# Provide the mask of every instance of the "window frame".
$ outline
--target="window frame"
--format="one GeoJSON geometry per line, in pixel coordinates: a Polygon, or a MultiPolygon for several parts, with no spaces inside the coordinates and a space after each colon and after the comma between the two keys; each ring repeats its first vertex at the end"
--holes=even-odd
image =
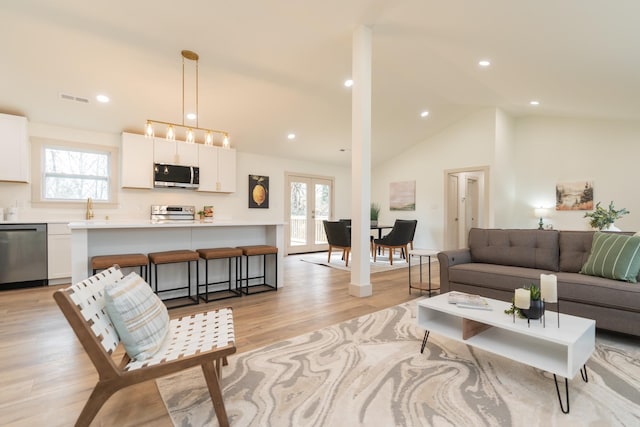
{"type": "Polygon", "coordinates": [[[44,198],[42,193],[45,179],[44,166],[45,159],[44,152],[45,148],[49,148],[65,150],[104,153],[109,155],[109,163],[108,186],[109,197],[108,201],[101,201],[95,200],[93,205],[98,205],[102,207],[118,207],[118,190],[119,178],[118,174],[119,166],[119,150],[117,146],[90,144],[44,138],[32,138],[31,150],[32,166],[31,176],[32,178],[32,206],[47,207],[73,208],[86,206],[86,201],[57,199],[53,200],[44,198]]]}

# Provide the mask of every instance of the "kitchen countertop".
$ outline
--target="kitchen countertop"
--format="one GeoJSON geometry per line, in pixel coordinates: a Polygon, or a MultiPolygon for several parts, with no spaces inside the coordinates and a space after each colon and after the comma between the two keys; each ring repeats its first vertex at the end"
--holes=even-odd
{"type": "Polygon", "coordinates": [[[94,220],[78,221],[69,223],[69,228],[73,230],[92,229],[112,229],[135,228],[168,228],[191,227],[224,227],[247,226],[262,226],[285,225],[284,221],[261,221],[255,220],[251,221],[245,220],[214,220],[210,221],[204,221],[196,220],[192,221],[186,220],[162,221],[140,220],[94,220]]]}

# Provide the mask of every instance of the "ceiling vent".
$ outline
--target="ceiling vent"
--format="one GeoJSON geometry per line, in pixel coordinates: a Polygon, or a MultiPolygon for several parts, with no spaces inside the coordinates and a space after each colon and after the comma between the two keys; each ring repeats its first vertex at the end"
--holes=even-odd
{"type": "Polygon", "coordinates": [[[78,102],[88,104],[90,99],[86,98],[72,95],[63,93],[59,93],[60,99],[61,99],[78,102]]]}

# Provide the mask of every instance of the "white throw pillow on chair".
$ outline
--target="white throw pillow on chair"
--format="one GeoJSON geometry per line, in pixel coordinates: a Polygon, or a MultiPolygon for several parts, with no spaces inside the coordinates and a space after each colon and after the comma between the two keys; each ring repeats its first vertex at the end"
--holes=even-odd
{"type": "Polygon", "coordinates": [[[137,273],[132,272],[119,281],[105,286],[105,307],[129,357],[136,360],[144,360],[153,356],[162,345],[169,331],[169,317],[167,308],[157,295],[153,293],[150,286],[137,273]]]}

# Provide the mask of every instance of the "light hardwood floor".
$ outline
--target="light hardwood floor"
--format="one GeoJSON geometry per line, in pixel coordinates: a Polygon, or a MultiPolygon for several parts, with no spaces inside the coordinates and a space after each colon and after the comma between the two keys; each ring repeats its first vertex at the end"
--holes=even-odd
{"type": "MultiPolygon", "coordinates": [[[[97,381],[96,371],[52,298],[52,294],[59,286],[0,292],[0,426],[72,426],[97,381]]],[[[172,317],[223,306],[233,306],[238,352],[243,352],[398,304],[420,296],[417,291],[408,292],[408,270],[404,268],[372,275],[373,297],[357,298],[348,295],[349,272],[304,262],[297,256],[284,257],[284,286],[276,292],[271,292],[170,310],[172,317]]],[[[92,426],[172,426],[171,421],[153,380],[118,392],[102,407],[92,426]]],[[[436,287],[439,275],[436,263],[432,275],[436,287]]]]}

